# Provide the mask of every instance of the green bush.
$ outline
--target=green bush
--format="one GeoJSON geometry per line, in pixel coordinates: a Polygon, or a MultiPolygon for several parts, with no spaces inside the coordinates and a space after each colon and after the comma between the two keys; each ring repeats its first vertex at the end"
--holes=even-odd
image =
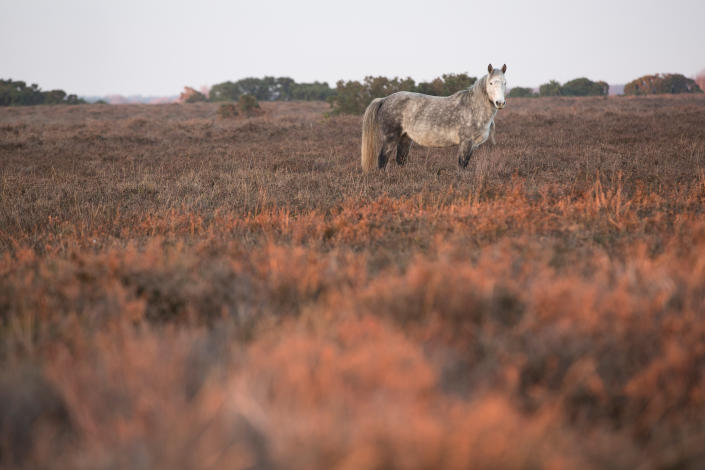
{"type": "Polygon", "coordinates": [[[238,105],[239,111],[248,116],[258,115],[261,111],[258,101],[255,96],[248,94],[244,94],[239,97],[238,101],[238,105]]]}
{"type": "Polygon", "coordinates": [[[218,117],[224,119],[230,119],[236,117],[239,113],[236,104],[232,103],[223,103],[218,107],[217,112],[218,117]]]}

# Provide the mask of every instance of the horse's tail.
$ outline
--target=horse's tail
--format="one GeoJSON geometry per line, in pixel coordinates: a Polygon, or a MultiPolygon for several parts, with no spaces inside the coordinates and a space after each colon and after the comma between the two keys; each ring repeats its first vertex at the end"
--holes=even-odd
{"type": "Polygon", "coordinates": [[[383,102],[383,98],[376,98],[370,103],[366,109],[363,117],[362,128],[361,161],[362,168],[364,172],[370,171],[374,166],[380,149],[381,139],[378,118],[378,112],[383,102]]]}

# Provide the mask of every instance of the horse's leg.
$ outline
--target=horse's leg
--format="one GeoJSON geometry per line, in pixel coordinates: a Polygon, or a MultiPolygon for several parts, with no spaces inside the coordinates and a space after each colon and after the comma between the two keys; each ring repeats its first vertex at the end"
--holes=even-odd
{"type": "Polygon", "coordinates": [[[412,141],[406,134],[402,136],[397,145],[396,160],[397,164],[402,165],[406,164],[408,154],[412,143],[412,141]]]}
{"type": "Polygon", "coordinates": [[[384,169],[395,147],[397,146],[398,136],[390,135],[385,137],[378,156],[378,165],[380,169],[384,169]]]}
{"type": "Polygon", "coordinates": [[[495,124],[493,119],[490,126],[490,130],[489,137],[490,141],[493,146],[496,145],[495,136],[495,124]]]}
{"type": "Polygon", "coordinates": [[[462,142],[459,147],[458,158],[458,163],[461,168],[466,168],[474,150],[474,146],[472,140],[469,139],[462,142]]]}

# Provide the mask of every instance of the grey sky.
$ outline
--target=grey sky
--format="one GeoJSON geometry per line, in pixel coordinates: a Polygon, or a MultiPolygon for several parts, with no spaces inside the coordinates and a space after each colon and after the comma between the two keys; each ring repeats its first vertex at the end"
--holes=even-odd
{"type": "Polygon", "coordinates": [[[0,0],[0,78],[13,78],[37,83],[44,89],[60,88],[79,95],[106,94],[177,94],[185,85],[198,86],[251,76],[289,76],[298,81],[324,80],[333,85],[337,79],[360,79],[367,75],[408,76],[423,81],[452,71],[481,75],[489,62],[508,65],[508,86],[536,86],[553,78],[562,82],[580,76],[621,84],[646,73],[675,72],[691,76],[705,67],[705,0],[554,1],[484,0],[480,2],[355,0],[344,2],[317,0],[286,1],[68,0],[0,0]]]}

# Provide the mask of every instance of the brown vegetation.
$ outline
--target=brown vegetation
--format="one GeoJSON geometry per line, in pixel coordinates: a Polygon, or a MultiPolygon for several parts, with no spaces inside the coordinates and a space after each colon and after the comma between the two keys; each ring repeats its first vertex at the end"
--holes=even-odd
{"type": "Polygon", "coordinates": [[[696,76],[695,81],[698,86],[701,90],[705,91],[705,70],[701,70],[696,76]]]}
{"type": "Polygon", "coordinates": [[[181,92],[178,101],[181,103],[190,103],[203,102],[207,101],[207,96],[203,93],[191,87],[185,86],[183,92],[181,92]]]}
{"type": "Polygon", "coordinates": [[[325,103],[262,103],[263,117],[217,120],[218,104],[30,107],[0,110],[0,466],[34,468],[307,468],[364,469],[567,468],[700,468],[705,462],[705,134],[705,96],[512,99],[497,118],[497,146],[482,146],[466,171],[458,171],[454,151],[413,147],[407,165],[364,175],[359,170],[360,117],[324,117],[325,103]]]}

